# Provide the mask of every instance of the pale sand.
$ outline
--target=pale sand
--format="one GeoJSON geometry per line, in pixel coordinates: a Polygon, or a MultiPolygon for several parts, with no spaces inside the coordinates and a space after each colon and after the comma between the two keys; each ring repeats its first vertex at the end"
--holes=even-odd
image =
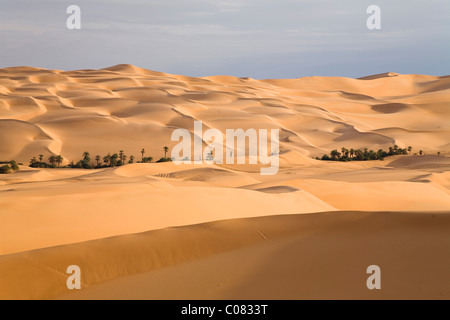
{"type": "Polygon", "coordinates": [[[104,69],[66,72],[23,67],[0,70],[0,161],[14,159],[27,165],[30,158],[40,155],[61,154],[66,162],[79,160],[84,151],[103,156],[120,150],[139,159],[142,147],[155,159],[164,156],[162,146],[173,147],[169,137],[175,128],[181,127],[193,130],[193,120],[202,120],[206,128],[229,129],[246,128],[281,128],[281,169],[276,176],[261,176],[257,165],[216,165],[133,164],[122,167],[96,170],[60,169],[32,169],[22,165],[20,172],[0,177],[0,298],[228,298],[232,299],[249,298],[450,298],[448,286],[449,267],[450,157],[450,111],[448,104],[450,93],[450,77],[384,74],[363,79],[323,78],[318,77],[289,80],[260,80],[225,77],[192,78],[149,71],[126,64],[104,69]],[[311,158],[341,147],[354,148],[386,149],[394,144],[426,151],[427,156],[395,156],[382,161],[341,163],[316,161],[311,158]],[[67,295],[65,267],[76,263],[82,267],[85,290],[67,295]],[[383,291],[374,293],[367,290],[365,269],[372,264],[381,265],[383,272],[383,291]]]}

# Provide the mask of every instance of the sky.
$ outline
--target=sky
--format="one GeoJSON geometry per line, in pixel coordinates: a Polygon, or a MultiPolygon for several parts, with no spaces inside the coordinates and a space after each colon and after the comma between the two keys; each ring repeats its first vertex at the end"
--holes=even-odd
{"type": "Polygon", "coordinates": [[[119,64],[130,64],[156,71],[193,76],[227,75],[260,79],[275,78],[296,78],[308,76],[338,76],[354,78],[386,72],[410,74],[450,75],[450,0],[216,0],[0,0],[0,67],[25,66],[62,70],[97,69],[119,64]],[[66,12],[69,5],[78,5],[81,10],[81,30],[69,30],[65,24],[69,16],[66,12]],[[370,15],[366,12],[369,5],[378,5],[381,10],[381,30],[369,30],[365,24],[370,15]]]}

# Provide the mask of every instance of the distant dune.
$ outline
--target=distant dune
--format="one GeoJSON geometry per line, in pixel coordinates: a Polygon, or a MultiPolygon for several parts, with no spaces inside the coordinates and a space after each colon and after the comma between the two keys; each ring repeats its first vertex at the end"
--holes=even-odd
{"type": "Polygon", "coordinates": [[[314,77],[285,80],[260,80],[222,76],[194,78],[151,71],[128,65],[120,65],[100,70],[59,71],[25,67],[0,69],[0,162],[14,160],[23,164],[18,172],[0,175],[0,299],[367,299],[450,299],[448,284],[450,265],[450,77],[386,73],[359,79],[314,77]],[[260,165],[140,163],[102,169],[32,168],[28,166],[32,157],[62,155],[65,164],[81,159],[83,152],[88,151],[92,158],[122,151],[140,161],[142,147],[146,155],[158,159],[164,156],[163,146],[175,146],[170,140],[173,130],[183,128],[192,132],[195,120],[202,121],[205,129],[280,129],[280,166],[278,174],[266,177],[260,174],[260,165]],[[334,149],[349,148],[387,149],[395,144],[402,148],[413,147],[412,154],[387,157],[382,161],[332,162],[313,159],[334,149]],[[382,291],[369,291],[365,285],[368,265],[379,265],[383,271],[382,291]],[[82,270],[82,291],[71,292],[66,287],[68,265],[79,265],[82,270]]]}
{"type": "Polygon", "coordinates": [[[102,155],[120,150],[138,156],[144,146],[155,158],[163,155],[161,147],[165,145],[173,146],[169,140],[174,127],[192,130],[194,120],[202,120],[205,126],[222,130],[229,128],[281,128],[282,148],[307,156],[317,156],[343,146],[351,148],[384,148],[396,144],[403,148],[410,145],[428,152],[449,151],[450,115],[448,100],[450,89],[450,78],[419,75],[401,75],[388,73],[360,79],[313,77],[285,80],[258,80],[225,76],[193,78],[150,71],[129,65],[120,65],[100,70],[61,71],[24,67],[0,69],[0,138],[3,142],[0,152],[0,161],[13,159],[26,163],[35,155],[61,154],[67,162],[78,159],[83,151],[102,155]]]}

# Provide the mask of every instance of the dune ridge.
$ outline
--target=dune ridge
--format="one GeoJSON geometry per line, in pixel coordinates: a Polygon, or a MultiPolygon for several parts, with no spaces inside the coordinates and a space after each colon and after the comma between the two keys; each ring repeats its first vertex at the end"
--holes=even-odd
{"type": "Polygon", "coordinates": [[[306,298],[329,299],[446,299],[450,297],[448,286],[441,279],[447,277],[450,265],[448,229],[450,225],[450,213],[388,213],[334,212],[306,215],[295,215],[221,221],[110,238],[65,246],[61,246],[0,257],[0,298],[29,299],[209,299],[300,299],[306,298]],[[379,292],[367,291],[365,269],[375,262],[383,267],[385,290],[379,292]],[[83,271],[83,290],[71,292],[65,286],[67,265],[78,265],[83,271]],[[433,254],[422,249],[429,246],[434,246],[433,254]],[[379,229],[384,229],[384,237],[378,238],[379,229]],[[6,276],[11,270],[17,270],[12,276],[6,276]]]}
{"type": "Polygon", "coordinates": [[[0,176],[0,240],[0,254],[8,254],[126,234],[212,221],[284,214],[314,213],[334,210],[436,212],[450,210],[450,158],[442,156],[398,156],[388,161],[376,161],[343,163],[315,161],[298,165],[294,162],[282,168],[276,176],[263,176],[249,165],[176,165],[172,163],[132,164],[117,168],[109,168],[94,170],[70,169],[34,169],[25,167],[13,174],[0,176]]]}
{"type": "Polygon", "coordinates": [[[448,101],[450,78],[419,75],[384,74],[360,79],[315,77],[281,80],[258,80],[225,76],[194,78],[151,71],[129,65],[120,65],[98,70],[61,71],[26,67],[0,69],[0,137],[5,143],[0,150],[0,159],[13,159],[26,163],[35,155],[61,153],[67,162],[78,159],[83,151],[104,155],[120,146],[129,154],[139,155],[142,146],[152,151],[155,157],[162,157],[161,145],[171,145],[170,136],[174,128],[192,129],[194,120],[202,121],[208,128],[215,128],[223,131],[228,128],[280,128],[282,148],[307,156],[317,156],[343,146],[358,148],[368,147],[381,148],[396,144],[403,148],[410,145],[428,152],[448,152],[449,121],[443,121],[449,117],[448,101]],[[7,139],[7,133],[19,137],[21,141],[7,139]]]}

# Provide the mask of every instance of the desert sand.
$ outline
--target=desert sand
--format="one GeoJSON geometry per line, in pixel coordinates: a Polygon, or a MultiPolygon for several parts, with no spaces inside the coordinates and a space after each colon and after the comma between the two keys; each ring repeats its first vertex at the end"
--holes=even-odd
{"type": "Polygon", "coordinates": [[[450,299],[450,107],[450,77],[387,73],[360,79],[314,77],[284,80],[260,80],[224,76],[193,78],[150,71],[127,64],[99,70],[66,71],[21,67],[0,69],[0,161],[16,160],[22,164],[18,172],[0,176],[0,299],[405,299],[450,299]],[[140,161],[142,148],[156,160],[164,156],[163,146],[173,147],[170,137],[173,130],[183,128],[193,131],[194,120],[202,121],[206,129],[280,129],[280,171],[274,176],[260,176],[259,166],[156,163],[135,163],[119,167],[90,170],[63,168],[28,168],[31,157],[62,155],[66,164],[78,161],[86,150],[93,156],[122,151],[140,161]],[[413,147],[412,155],[387,157],[384,161],[334,162],[313,159],[340,147],[354,148],[385,149],[395,144],[402,148],[413,147]],[[69,291],[66,286],[66,267],[77,264],[82,270],[82,291],[69,291]],[[368,291],[366,268],[375,264],[382,268],[383,290],[368,291]],[[413,155],[423,149],[425,156],[413,155]]]}

